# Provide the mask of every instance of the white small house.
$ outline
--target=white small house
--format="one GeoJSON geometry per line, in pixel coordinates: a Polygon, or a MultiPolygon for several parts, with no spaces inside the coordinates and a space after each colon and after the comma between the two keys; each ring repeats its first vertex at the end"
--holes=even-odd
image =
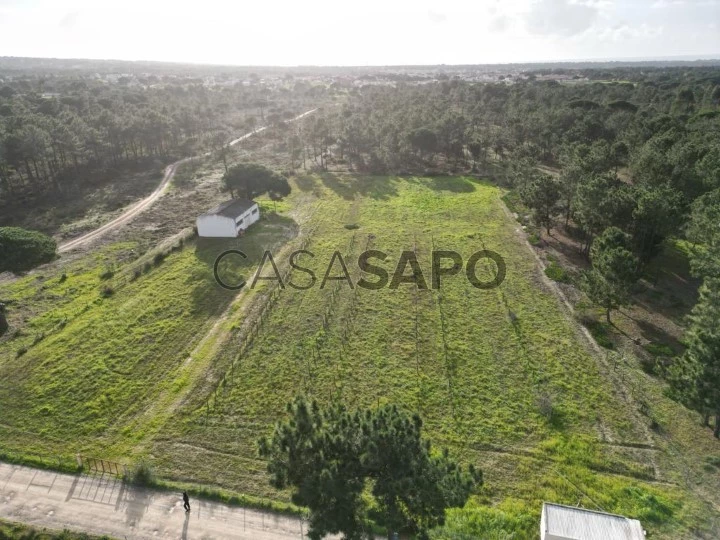
{"type": "Polygon", "coordinates": [[[203,214],[197,218],[197,228],[199,237],[209,237],[234,238],[238,236],[251,225],[259,220],[260,215],[258,204],[254,201],[239,199],[234,199],[223,203],[203,214]]]}
{"type": "Polygon", "coordinates": [[[645,533],[639,521],[622,516],[589,510],[581,508],[550,503],[543,503],[540,530],[540,540],[645,540],[645,533]]]}

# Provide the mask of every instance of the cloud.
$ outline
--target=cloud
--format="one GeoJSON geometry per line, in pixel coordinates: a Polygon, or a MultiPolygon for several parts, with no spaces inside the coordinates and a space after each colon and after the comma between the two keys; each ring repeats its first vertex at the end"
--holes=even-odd
{"type": "Polygon", "coordinates": [[[491,32],[501,33],[506,31],[509,27],[512,21],[509,16],[503,15],[499,15],[491,19],[488,25],[488,30],[491,32]]]}
{"type": "Polygon", "coordinates": [[[62,28],[67,29],[71,29],[76,26],[79,14],[79,11],[71,11],[64,15],[62,19],[60,20],[59,25],[62,28]]]}
{"type": "Polygon", "coordinates": [[[443,13],[437,12],[429,9],[428,14],[428,18],[434,23],[439,24],[444,22],[447,20],[447,16],[443,13]]]}
{"type": "Polygon", "coordinates": [[[610,40],[616,42],[637,39],[647,39],[657,37],[663,33],[663,26],[651,26],[644,23],[635,27],[624,24],[617,25],[611,28],[605,28],[597,34],[602,41],[610,40]]]}
{"type": "Polygon", "coordinates": [[[573,2],[566,0],[540,0],[532,4],[529,12],[526,16],[526,25],[529,32],[538,35],[549,35],[572,36],[579,34],[590,28],[597,18],[599,9],[598,5],[573,2]]]}

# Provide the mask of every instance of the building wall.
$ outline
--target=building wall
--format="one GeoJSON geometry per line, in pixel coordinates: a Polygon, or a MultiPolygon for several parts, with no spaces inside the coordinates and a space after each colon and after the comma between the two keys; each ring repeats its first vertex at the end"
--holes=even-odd
{"type": "Polygon", "coordinates": [[[254,205],[240,217],[237,222],[238,231],[240,229],[247,229],[251,225],[258,221],[260,215],[258,206],[254,205]],[[242,223],[238,222],[242,218],[242,223]]]}
{"type": "Polygon", "coordinates": [[[220,237],[233,238],[237,236],[237,232],[234,220],[231,218],[215,215],[208,216],[200,216],[197,220],[198,235],[201,237],[220,237]]]}
{"type": "Polygon", "coordinates": [[[245,230],[250,226],[259,220],[260,214],[258,205],[256,204],[236,219],[224,216],[216,215],[211,215],[201,216],[197,218],[197,222],[198,235],[201,237],[217,237],[234,238],[238,236],[240,230],[245,230]]]}

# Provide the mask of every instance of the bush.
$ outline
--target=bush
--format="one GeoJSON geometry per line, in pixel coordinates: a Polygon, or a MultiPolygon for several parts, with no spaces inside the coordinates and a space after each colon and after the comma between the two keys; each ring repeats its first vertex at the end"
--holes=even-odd
{"type": "Polygon", "coordinates": [[[9,329],[9,324],[6,317],[5,310],[5,304],[0,301],[0,337],[9,329]]]}
{"type": "Polygon", "coordinates": [[[666,344],[656,342],[652,342],[644,345],[644,349],[651,355],[655,357],[671,357],[675,354],[672,348],[666,344]]]}
{"type": "Polygon", "coordinates": [[[582,323],[590,332],[597,344],[607,349],[614,349],[614,344],[610,337],[610,328],[608,324],[589,318],[585,318],[582,323]]]}
{"type": "Polygon", "coordinates": [[[133,468],[126,480],[133,484],[143,486],[152,486],[155,482],[154,472],[151,467],[144,461],[139,461],[133,468]]]}
{"type": "Polygon", "coordinates": [[[109,285],[105,285],[101,290],[101,296],[105,298],[111,297],[114,293],[115,292],[113,288],[109,285]]]}
{"type": "Polygon", "coordinates": [[[10,271],[15,273],[29,270],[37,266],[51,261],[55,258],[57,246],[56,242],[48,236],[36,231],[31,231],[15,227],[0,227],[0,272],[10,271]]]}
{"type": "Polygon", "coordinates": [[[570,274],[558,264],[553,261],[545,268],[545,275],[549,278],[557,282],[566,283],[570,283],[571,279],[570,274]]]}

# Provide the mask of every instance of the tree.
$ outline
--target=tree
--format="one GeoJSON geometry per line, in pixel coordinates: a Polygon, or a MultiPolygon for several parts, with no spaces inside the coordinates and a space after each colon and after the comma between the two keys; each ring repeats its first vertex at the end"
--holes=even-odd
{"type": "Polygon", "coordinates": [[[641,262],[646,263],[656,254],[665,238],[677,231],[681,221],[682,203],[682,196],[678,191],[667,185],[657,187],[649,186],[641,187],[637,189],[634,196],[636,204],[632,214],[633,220],[632,231],[635,250],[641,262]]]}
{"type": "Polygon", "coordinates": [[[585,178],[577,187],[574,216],[577,222],[586,234],[587,241],[584,253],[588,253],[594,236],[610,226],[625,227],[631,223],[634,204],[632,187],[618,180],[611,174],[602,174],[585,178]]]}
{"type": "Polygon", "coordinates": [[[401,412],[394,406],[387,406],[374,411],[365,411],[366,425],[371,427],[367,445],[362,461],[368,477],[373,479],[372,494],[378,503],[380,511],[379,521],[386,526],[388,532],[410,529],[422,534],[443,522],[445,509],[449,507],[462,507],[476,486],[482,482],[482,475],[471,466],[467,472],[450,459],[446,451],[439,455],[433,455],[430,442],[421,438],[422,422],[417,415],[409,417],[401,412]]]}
{"type": "Polygon", "coordinates": [[[209,138],[209,142],[212,152],[218,154],[222,159],[225,171],[226,174],[228,171],[227,157],[229,148],[228,141],[229,135],[227,131],[223,129],[217,129],[210,134],[209,138]]]}
{"type": "Polygon", "coordinates": [[[55,258],[57,246],[55,240],[37,231],[31,231],[15,227],[0,227],[0,273],[5,271],[18,272],[29,270],[41,264],[47,263],[55,258]]]}
{"type": "Polygon", "coordinates": [[[375,410],[349,411],[342,405],[334,404],[323,409],[315,402],[309,403],[300,397],[288,406],[291,419],[276,424],[272,437],[259,440],[259,454],[267,460],[272,485],[278,489],[293,488],[292,499],[294,503],[308,507],[310,511],[310,539],[321,538],[328,533],[342,533],[346,539],[371,538],[366,522],[369,513],[362,495],[369,485],[374,502],[373,518],[388,529],[388,536],[397,531],[410,531],[424,536],[429,528],[443,523],[445,508],[463,506],[474,489],[482,483],[482,475],[472,467],[465,469],[451,460],[446,452],[439,454],[433,452],[430,442],[422,439],[422,422],[417,415],[410,417],[393,406],[385,406],[375,410]]]}
{"type": "Polygon", "coordinates": [[[529,207],[532,211],[534,222],[539,226],[544,226],[549,236],[553,221],[559,210],[558,205],[560,198],[560,191],[558,183],[551,175],[545,174],[534,174],[520,186],[520,195],[525,205],[529,207]]]}
{"type": "Polygon", "coordinates": [[[631,289],[638,278],[638,261],[631,249],[631,239],[628,235],[616,227],[609,227],[593,241],[591,252],[592,269],[584,273],[583,287],[590,300],[605,309],[607,322],[611,323],[610,315],[612,310],[629,304],[631,289]]]}
{"type": "Polygon", "coordinates": [[[687,348],[683,356],[677,359],[671,367],[669,377],[675,395],[687,405],[703,415],[705,425],[708,425],[709,415],[715,415],[714,437],[720,438],[720,326],[717,322],[720,318],[720,278],[712,277],[706,279],[700,288],[698,301],[689,318],[690,324],[685,334],[685,341],[687,348]]]}
{"type": "Polygon", "coordinates": [[[702,277],[711,276],[720,277],[720,189],[716,189],[696,199],[692,206],[692,210],[686,233],[689,240],[695,243],[691,258],[691,263],[694,274],[702,277]]]}
{"type": "Polygon", "coordinates": [[[236,192],[240,196],[251,200],[265,192],[274,200],[278,200],[290,194],[291,189],[285,177],[259,164],[251,163],[239,163],[229,168],[222,178],[224,186],[234,198],[236,192]]]}
{"type": "Polygon", "coordinates": [[[412,147],[420,152],[421,156],[431,155],[437,151],[438,147],[438,136],[434,131],[425,127],[424,127],[413,130],[408,136],[408,140],[412,147]]]}
{"type": "Polygon", "coordinates": [[[271,476],[270,484],[277,489],[293,488],[292,502],[310,509],[308,537],[313,540],[322,538],[326,535],[342,532],[348,540],[364,538],[364,511],[361,494],[365,485],[360,460],[362,440],[359,414],[351,414],[338,404],[322,409],[315,402],[311,403],[299,398],[287,406],[290,420],[277,423],[272,437],[259,440],[259,454],[268,460],[268,471],[271,476]]]}

